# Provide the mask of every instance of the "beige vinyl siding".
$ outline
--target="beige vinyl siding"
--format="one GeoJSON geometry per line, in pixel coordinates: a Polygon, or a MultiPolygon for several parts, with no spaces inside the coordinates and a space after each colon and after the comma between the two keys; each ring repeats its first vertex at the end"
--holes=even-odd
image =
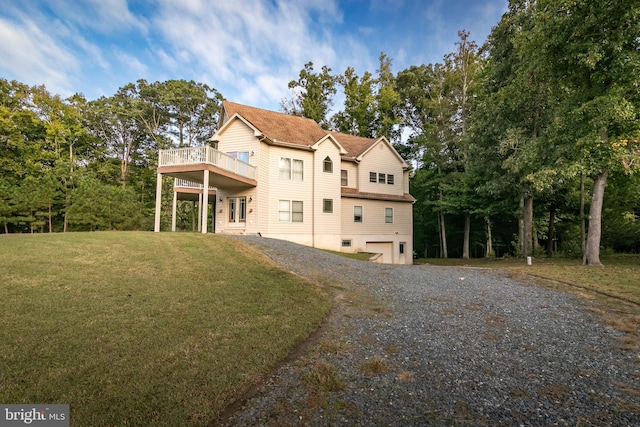
{"type": "Polygon", "coordinates": [[[250,153],[254,151],[254,155],[249,157],[249,163],[256,167],[257,164],[256,153],[258,149],[258,140],[254,135],[254,131],[243,122],[239,120],[235,120],[223,133],[219,135],[218,149],[224,153],[245,151],[250,153]]]}
{"type": "Polygon", "coordinates": [[[269,200],[271,192],[270,187],[270,177],[271,175],[269,163],[271,147],[267,144],[260,141],[257,156],[258,160],[257,181],[256,194],[257,192],[257,200],[256,207],[258,215],[257,216],[257,231],[264,235],[268,233],[269,204],[269,200]]]}
{"type": "MultiPolygon", "coordinates": [[[[344,161],[341,162],[340,169],[347,170],[348,176],[348,183],[347,187],[352,188],[358,188],[358,169],[355,163],[351,162],[344,161]]],[[[368,180],[368,174],[367,177],[368,180]]]]}
{"type": "Polygon", "coordinates": [[[330,140],[326,140],[320,144],[314,154],[313,190],[314,194],[314,222],[313,226],[314,238],[314,246],[325,249],[336,250],[340,250],[341,216],[341,191],[340,178],[341,160],[338,147],[330,140]],[[333,201],[333,212],[329,213],[323,212],[323,200],[328,199],[333,201]],[[327,157],[331,159],[333,166],[333,172],[324,172],[324,162],[327,157]]]}
{"type": "Polygon", "coordinates": [[[396,155],[392,148],[383,142],[379,142],[366,153],[358,166],[359,186],[359,190],[363,192],[379,193],[384,194],[402,195],[405,191],[404,190],[402,161],[396,155]],[[377,176],[381,173],[385,175],[385,184],[379,183],[376,178],[376,183],[369,182],[369,176],[370,172],[375,172],[377,176]],[[394,185],[386,184],[386,177],[390,174],[394,175],[394,185]]]}
{"type": "Polygon", "coordinates": [[[407,203],[359,199],[344,197],[342,199],[342,213],[341,217],[343,234],[370,234],[374,235],[387,234],[395,234],[396,231],[403,234],[411,233],[412,227],[412,203],[407,203]],[[362,223],[354,223],[353,206],[362,206],[363,210],[362,223]],[[385,208],[393,208],[393,223],[385,223],[385,208]]]}
{"type": "Polygon", "coordinates": [[[384,263],[411,263],[412,243],[413,238],[412,234],[413,216],[411,203],[392,202],[342,197],[342,240],[351,240],[351,247],[342,247],[341,250],[345,252],[367,252],[367,247],[371,248],[373,243],[385,243],[385,247],[391,243],[392,256],[387,253],[384,258],[384,263]],[[362,223],[354,222],[354,206],[362,206],[362,223]],[[393,208],[394,218],[391,224],[385,223],[385,208],[393,208]],[[399,251],[401,242],[405,243],[405,256],[400,256],[399,251]]]}
{"type": "Polygon", "coordinates": [[[311,242],[313,201],[312,192],[312,179],[313,153],[309,151],[292,149],[284,147],[270,146],[266,154],[269,164],[265,166],[266,172],[260,172],[262,180],[266,173],[269,190],[269,195],[267,199],[266,226],[261,234],[279,238],[300,242],[311,242]],[[279,221],[279,200],[303,201],[303,222],[285,222],[279,221]],[[279,164],[281,157],[289,158],[303,161],[303,181],[280,179],[279,164]]]}

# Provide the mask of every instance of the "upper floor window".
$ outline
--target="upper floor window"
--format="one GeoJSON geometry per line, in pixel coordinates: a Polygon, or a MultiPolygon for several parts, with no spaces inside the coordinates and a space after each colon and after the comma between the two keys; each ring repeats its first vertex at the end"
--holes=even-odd
{"type": "Polygon", "coordinates": [[[344,187],[348,186],[348,171],[346,170],[341,170],[341,186],[345,186],[344,187]]]}
{"type": "Polygon", "coordinates": [[[369,182],[374,183],[376,183],[394,185],[395,177],[393,174],[378,173],[376,172],[370,172],[369,175],[369,182]]]}
{"type": "Polygon", "coordinates": [[[325,172],[332,173],[333,171],[333,163],[330,157],[328,156],[324,159],[323,164],[323,171],[325,172]]]}
{"type": "Polygon", "coordinates": [[[333,199],[323,199],[323,213],[333,213],[333,199]]]}
{"type": "Polygon", "coordinates": [[[250,153],[247,151],[238,151],[234,152],[228,152],[227,154],[232,157],[236,158],[246,163],[250,163],[249,162],[250,153]]]}
{"type": "Polygon", "coordinates": [[[303,181],[303,161],[301,160],[282,157],[281,156],[279,164],[279,177],[284,180],[303,181]]]}

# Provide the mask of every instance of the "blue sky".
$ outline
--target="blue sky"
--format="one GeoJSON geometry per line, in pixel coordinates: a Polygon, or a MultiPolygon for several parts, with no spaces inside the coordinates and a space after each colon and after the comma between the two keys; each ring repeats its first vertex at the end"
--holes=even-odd
{"type": "Polygon", "coordinates": [[[172,79],[184,79],[209,84],[231,101],[279,111],[280,99],[292,96],[286,84],[296,78],[306,62],[312,61],[317,71],[325,64],[337,75],[351,65],[360,76],[365,70],[375,73],[381,51],[393,60],[393,73],[414,65],[441,62],[444,55],[454,50],[458,30],[465,29],[471,32],[471,38],[481,45],[507,8],[507,0],[136,0],[0,0],[0,78],[19,81],[30,85],[43,84],[52,92],[65,97],[80,91],[90,100],[114,94],[118,88],[142,78],[150,82],[172,79]]]}

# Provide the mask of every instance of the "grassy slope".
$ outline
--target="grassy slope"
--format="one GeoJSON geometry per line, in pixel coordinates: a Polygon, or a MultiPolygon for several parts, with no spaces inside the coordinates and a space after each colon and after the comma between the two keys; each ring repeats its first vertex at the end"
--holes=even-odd
{"type": "Polygon", "coordinates": [[[329,297],[324,290],[286,272],[232,240],[209,235],[169,233],[106,233],[0,236],[0,403],[67,403],[71,405],[71,419],[73,425],[202,425],[216,416],[243,391],[255,382],[321,322],[330,307],[329,297]]]}

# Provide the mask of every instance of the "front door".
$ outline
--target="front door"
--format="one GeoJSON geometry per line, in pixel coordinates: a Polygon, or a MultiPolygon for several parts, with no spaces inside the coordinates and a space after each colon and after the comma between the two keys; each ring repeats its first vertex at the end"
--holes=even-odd
{"type": "Polygon", "coordinates": [[[244,227],[246,223],[246,197],[228,197],[228,224],[231,226],[235,226],[244,227]]]}

